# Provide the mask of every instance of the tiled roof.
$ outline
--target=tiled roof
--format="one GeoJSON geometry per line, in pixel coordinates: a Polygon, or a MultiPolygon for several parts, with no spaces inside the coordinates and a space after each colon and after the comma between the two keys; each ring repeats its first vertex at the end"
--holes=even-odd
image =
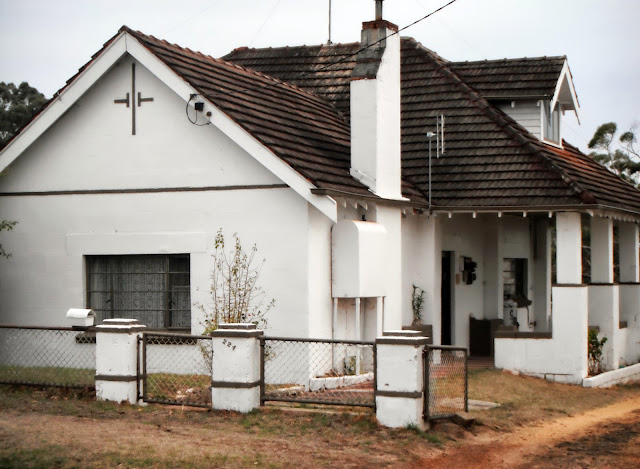
{"type": "Polygon", "coordinates": [[[554,95],[555,89],[560,77],[566,58],[565,56],[555,57],[523,58],[515,59],[489,60],[469,62],[448,62],[447,66],[484,97],[488,99],[539,98],[545,97],[550,98],[554,95]]]}
{"type": "Polygon", "coordinates": [[[223,59],[272,76],[305,89],[325,98],[348,118],[350,109],[350,77],[356,62],[356,55],[360,47],[359,43],[311,46],[256,49],[239,48],[226,55],[223,59]]]}
{"type": "MultiPolygon", "coordinates": [[[[432,161],[432,193],[434,208],[452,209],[513,207],[518,208],[598,205],[640,213],[640,192],[570,145],[559,148],[541,142],[487,100],[488,92],[482,85],[479,63],[450,63],[411,38],[401,40],[402,84],[402,193],[414,203],[425,204],[428,191],[428,143],[424,134],[435,129],[435,116],[442,114],[446,116],[446,155],[432,161]]],[[[373,196],[368,189],[350,176],[349,82],[359,44],[259,49],[238,48],[221,60],[122,27],[152,53],[266,147],[319,189],[351,193],[357,196],[373,196]]],[[[560,58],[485,61],[489,70],[498,70],[498,63],[508,63],[512,82],[517,67],[527,68],[526,76],[535,76],[534,63],[539,62],[541,77],[566,59],[560,58]]],[[[113,37],[92,58],[92,62],[114,41],[113,37]]],[[[549,93],[551,78],[539,89],[549,93]]],[[[517,89],[503,84],[510,80],[502,80],[504,90],[517,89]]],[[[532,84],[524,88],[534,93],[532,84]]],[[[68,87],[77,75],[67,82],[68,87]]]]}
{"type": "MultiPolygon", "coordinates": [[[[568,144],[561,149],[542,143],[486,99],[483,93],[489,93],[478,73],[485,68],[477,63],[450,63],[409,37],[401,40],[402,118],[402,177],[424,193],[428,193],[428,142],[425,136],[428,131],[435,131],[435,118],[442,113],[445,117],[446,154],[438,159],[432,159],[432,201],[435,206],[445,208],[482,207],[550,207],[598,204],[640,212],[640,192],[568,144]],[[479,75],[474,78],[477,89],[458,73],[459,68],[472,77],[476,71],[479,75]]],[[[348,116],[350,71],[355,63],[355,54],[361,45],[355,44],[256,49],[238,48],[223,58],[257,70],[308,89],[332,102],[342,113],[348,116]],[[326,66],[332,61],[341,61],[335,68],[326,66]]],[[[524,89],[533,97],[536,93],[553,94],[565,57],[554,58],[524,59],[480,62],[493,72],[502,68],[511,79],[495,80],[506,93],[524,89]],[[533,77],[540,72],[542,85],[535,89],[533,77]],[[525,85],[518,85],[516,76],[527,77],[525,85]]]]}

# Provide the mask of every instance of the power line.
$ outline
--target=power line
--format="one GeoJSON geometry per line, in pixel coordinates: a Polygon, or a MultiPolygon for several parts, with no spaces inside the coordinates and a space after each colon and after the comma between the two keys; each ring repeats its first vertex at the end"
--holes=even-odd
{"type": "MultiPolygon", "coordinates": [[[[306,72],[301,74],[297,79],[305,78],[327,70],[331,67],[345,62],[352,57],[374,46],[379,44],[389,38],[396,35],[405,30],[425,20],[448,7],[458,0],[450,0],[449,2],[435,10],[413,22],[382,38],[366,46],[361,48],[355,52],[347,55],[336,61],[328,64],[312,72],[306,72]]],[[[224,93],[222,92],[207,94],[201,96],[208,98],[218,96],[225,96],[234,95],[246,90],[262,90],[276,86],[285,85],[288,83],[281,80],[280,81],[272,83],[259,87],[245,87],[237,90],[224,93]]]]}
{"type": "Polygon", "coordinates": [[[271,10],[268,15],[249,43],[249,46],[251,46],[263,29],[266,24],[271,18],[281,2],[281,0],[278,0],[274,7],[271,10]]]}

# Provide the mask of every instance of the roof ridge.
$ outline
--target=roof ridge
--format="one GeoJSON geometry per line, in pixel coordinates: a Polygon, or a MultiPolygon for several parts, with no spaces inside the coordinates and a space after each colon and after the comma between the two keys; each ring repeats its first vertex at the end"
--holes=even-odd
{"type": "Polygon", "coordinates": [[[230,55],[236,52],[253,51],[263,51],[272,50],[274,51],[290,49],[298,49],[323,48],[346,47],[360,44],[360,42],[354,41],[356,42],[342,43],[338,43],[310,45],[285,46],[271,47],[273,46],[259,48],[244,46],[237,47],[224,56],[230,55]]]}
{"type": "Polygon", "coordinates": [[[192,50],[156,37],[152,35],[148,35],[140,31],[133,30],[125,26],[120,29],[126,32],[138,39],[152,40],[169,47],[182,51],[186,51],[204,61],[208,61],[239,70],[254,76],[262,78],[273,83],[273,85],[268,85],[261,88],[265,89],[271,86],[277,86],[281,85],[302,94],[317,100],[322,100],[326,104],[331,105],[325,100],[316,94],[295,85],[272,76],[234,63],[223,59],[213,57],[210,55],[197,51],[192,50]]]}
{"type": "Polygon", "coordinates": [[[505,62],[528,61],[558,60],[567,60],[567,55],[561,55],[559,56],[552,56],[522,57],[507,58],[493,59],[486,59],[459,61],[449,61],[453,66],[463,64],[495,63],[505,62]]]}
{"type": "MultiPolygon", "coordinates": [[[[581,200],[588,203],[595,203],[595,198],[587,190],[583,188],[561,168],[554,162],[540,149],[524,136],[523,132],[529,133],[515,121],[503,113],[498,111],[479,93],[462,79],[455,71],[450,68],[446,62],[442,60],[435,54],[434,61],[441,71],[446,76],[465,92],[470,97],[469,101],[478,108],[502,130],[522,147],[545,162],[553,171],[557,173],[564,182],[580,196],[581,200]]],[[[424,50],[427,54],[432,55],[430,50],[422,46],[416,41],[417,46],[424,50]]]]}

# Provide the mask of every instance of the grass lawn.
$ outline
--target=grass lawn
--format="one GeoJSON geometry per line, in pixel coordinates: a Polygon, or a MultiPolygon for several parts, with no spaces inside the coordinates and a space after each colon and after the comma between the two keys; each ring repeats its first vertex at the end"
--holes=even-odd
{"type": "Polygon", "coordinates": [[[31,367],[7,365],[2,365],[0,368],[0,382],[5,383],[24,383],[45,385],[75,386],[79,387],[94,386],[95,373],[95,369],[88,369],[57,367],[31,367]]]}
{"type": "Polygon", "coordinates": [[[508,430],[534,422],[565,415],[571,415],[595,408],[602,407],[622,399],[637,396],[640,391],[640,384],[626,385],[603,389],[596,389],[550,382],[541,379],[524,376],[515,376],[495,370],[486,369],[469,371],[469,398],[500,403],[500,407],[487,411],[471,412],[483,424],[495,430],[508,430]]]}
{"type": "MultiPolygon", "coordinates": [[[[96,402],[91,392],[0,386],[0,468],[138,467],[228,467],[232,468],[255,467],[287,468],[330,467],[409,467],[426,454],[464,443],[469,431],[446,423],[438,424],[427,433],[412,428],[389,429],[378,426],[372,413],[366,410],[348,413],[315,412],[310,408],[291,411],[270,407],[245,415],[240,414],[170,406],[150,405],[143,407],[96,402]]],[[[506,432],[542,419],[548,419],[603,406],[639,394],[640,385],[598,390],[551,383],[532,378],[510,375],[491,369],[470,372],[470,398],[498,402],[501,407],[473,413],[480,423],[471,432],[506,432]]]]}

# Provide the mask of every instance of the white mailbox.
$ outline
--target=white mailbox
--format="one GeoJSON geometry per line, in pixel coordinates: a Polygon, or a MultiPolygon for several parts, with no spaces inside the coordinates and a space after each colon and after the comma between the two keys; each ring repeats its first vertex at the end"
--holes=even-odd
{"type": "Polygon", "coordinates": [[[79,326],[86,327],[94,325],[95,317],[95,312],[91,309],[82,309],[72,308],[67,311],[66,317],[71,320],[73,326],[79,326]]]}

